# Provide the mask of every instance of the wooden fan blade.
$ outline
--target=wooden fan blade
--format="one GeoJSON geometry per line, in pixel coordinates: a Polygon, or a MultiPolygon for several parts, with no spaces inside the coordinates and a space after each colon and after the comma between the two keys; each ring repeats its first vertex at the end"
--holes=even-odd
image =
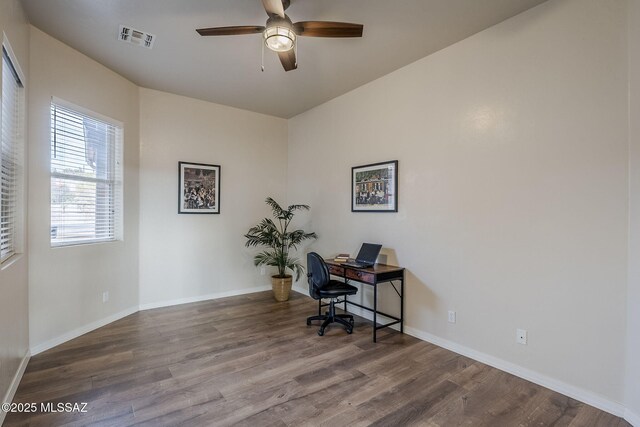
{"type": "Polygon", "coordinates": [[[285,13],[283,4],[281,0],[262,0],[263,5],[266,11],[269,16],[276,15],[282,18],[285,18],[285,13]]]}
{"type": "Polygon", "coordinates": [[[362,37],[363,29],[363,25],[359,24],[323,21],[304,21],[293,24],[293,27],[296,34],[300,36],[321,37],[362,37]]]}
{"type": "Polygon", "coordinates": [[[295,53],[295,49],[290,49],[289,51],[283,52],[278,52],[278,55],[281,62],[285,71],[289,71],[297,69],[297,62],[295,53]]]}
{"type": "Polygon", "coordinates": [[[261,33],[265,30],[265,26],[231,26],[227,27],[220,27],[197,29],[196,31],[202,36],[216,36],[237,35],[252,34],[257,33],[261,33]]]}

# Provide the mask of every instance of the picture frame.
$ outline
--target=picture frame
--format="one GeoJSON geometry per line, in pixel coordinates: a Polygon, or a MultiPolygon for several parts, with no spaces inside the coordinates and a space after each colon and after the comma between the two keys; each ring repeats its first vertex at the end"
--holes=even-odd
{"type": "Polygon", "coordinates": [[[384,162],[352,167],[351,180],[352,180],[351,193],[351,212],[398,212],[398,160],[384,162]]]}
{"type": "Polygon", "coordinates": [[[178,214],[220,214],[220,188],[221,166],[219,165],[185,162],[178,162],[179,177],[178,210],[178,214]]]}

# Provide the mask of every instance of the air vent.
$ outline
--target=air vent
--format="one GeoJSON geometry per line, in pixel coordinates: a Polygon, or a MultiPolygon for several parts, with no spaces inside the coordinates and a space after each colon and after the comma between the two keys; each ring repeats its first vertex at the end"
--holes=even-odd
{"type": "Polygon", "coordinates": [[[141,31],[134,29],[130,26],[120,25],[118,38],[119,40],[143,47],[151,49],[153,46],[155,40],[155,36],[151,34],[141,31]]]}

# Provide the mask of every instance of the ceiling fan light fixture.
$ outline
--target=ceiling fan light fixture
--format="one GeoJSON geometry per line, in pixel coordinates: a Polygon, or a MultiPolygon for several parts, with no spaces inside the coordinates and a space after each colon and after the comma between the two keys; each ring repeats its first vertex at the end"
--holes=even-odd
{"type": "Polygon", "coordinates": [[[265,45],[271,50],[277,52],[285,52],[294,48],[296,40],[296,36],[294,32],[290,27],[276,25],[274,26],[268,27],[264,30],[263,35],[265,45]]]}

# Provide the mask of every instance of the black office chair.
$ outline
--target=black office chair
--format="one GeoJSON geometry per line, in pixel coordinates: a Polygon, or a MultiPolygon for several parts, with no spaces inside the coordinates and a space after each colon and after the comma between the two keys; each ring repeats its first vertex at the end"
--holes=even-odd
{"type": "Polygon", "coordinates": [[[316,320],[322,320],[323,322],[318,331],[318,335],[323,336],[326,327],[331,323],[337,322],[344,326],[350,335],[353,331],[354,320],[352,314],[335,314],[335,306],[337,298],[356,294],[358,289],[355,287],[336,280],[331,280],[328,268],[321,256],[314,252],[307,254],[307,263],[309,291],[310,296],[319,302],[318,316],[312,316],[307,318],[307,325],[316,320]],[[321,315],[321,300],[324,298],[330,299],[329,310],[325,315],[321,315]]]}

